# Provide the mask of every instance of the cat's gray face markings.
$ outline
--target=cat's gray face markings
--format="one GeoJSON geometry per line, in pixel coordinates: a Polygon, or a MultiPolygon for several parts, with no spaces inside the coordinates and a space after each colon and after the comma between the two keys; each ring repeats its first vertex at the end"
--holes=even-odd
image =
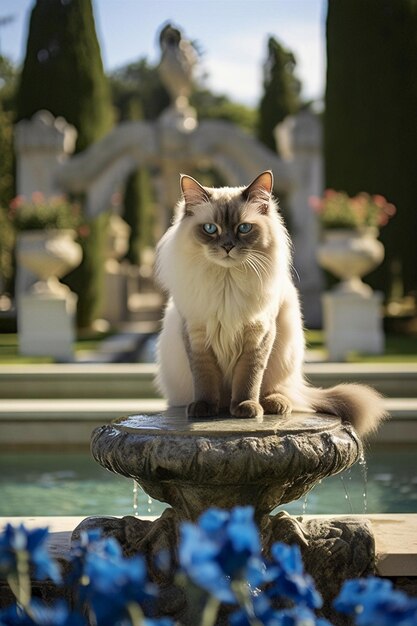
{"type": "Polygon", "coordinates": [[[194,234],[198,242],[207,247],[210,258],[227,261],[238,261],[240,257],[244,257],[248,249],[252,249],[259,239],[259,228],[257,224],[246,221],[243,213],[247,201],[242,193],[236,197],[226,201],[221,199],[217,200],[209,200],[213,210],[213,222],[207,223],[200,223],[195,226],[194,234]]]}

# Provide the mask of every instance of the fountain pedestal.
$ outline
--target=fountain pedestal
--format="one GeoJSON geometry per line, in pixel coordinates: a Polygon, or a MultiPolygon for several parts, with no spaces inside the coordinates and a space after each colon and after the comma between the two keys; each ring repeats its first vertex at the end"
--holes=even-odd
{"type": "Polygon", "coordinates": [[[183,609],[181,595],[174,586],[173,577],[177,567],[176,550],[179,524],[185,520],[195,521],[203,511],[212,506],[229,509],[237,505],[250,505],[254,507],[265,553],[275,541],[298,544],[302,552],[306,569],[315,578],[317,586],[325,601],[325,613],[329,614],[329,604],[345,578],[361,576],[372,571],[374,558],[374,542],[369,526],[352,518],[340,518],[329,521],[311,520],[305,523],[282,512],[274,516],[270,514],[277,506],[296,499],[309,491],[322,479],[347,469],[359,459],[362,453],[362,445],[351,426],[334,417],[308,413],[240,420],[226,416],[209,420],[185,419],[183,409],[172,409],[160,414],[137,415],[119,419],[93,431],[91,447],[95,460],[108,470],[135,479],[151,497],[172,505],[154,522],[129,516],[122,518],[88,518],[72,533],[75,539],[83,529],[100,527],[104,534],[117,538],[128,556],[140,551],[146,557],[151,577],[163,587],[161,610],[178,618],[183,609]],[[162,570],[158,569],[156,556],[163,550],[171,555],[170,568],[162,570]]]}

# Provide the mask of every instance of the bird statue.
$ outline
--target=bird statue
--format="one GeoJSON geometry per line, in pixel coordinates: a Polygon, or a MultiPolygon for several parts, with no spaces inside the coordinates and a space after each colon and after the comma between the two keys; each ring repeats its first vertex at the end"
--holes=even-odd
{"type": "Polygon", "coordinates": [[[193,85],[193,74],[194,68],[197,63],[197,55],[192,43],[183,38],[180,30],[169,23],[161,30],[159,40],[162,53],[160,63],[158,68],[161,79],[164,85],[169,93],[173,103],[177,108],[182,109],[188,105],[188,99],[192,91],[193,85]]]}

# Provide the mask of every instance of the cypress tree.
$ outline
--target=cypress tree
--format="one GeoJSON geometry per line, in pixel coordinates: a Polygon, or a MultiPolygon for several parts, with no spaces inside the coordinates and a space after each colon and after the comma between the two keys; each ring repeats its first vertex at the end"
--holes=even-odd
{"type": "MultiPolygon", "coordinates": [[[[110,77],[110,84],[112,91],[114,105],[118,112],[119,121],[144,119],[155,120],[169,103],[169,97],[161,82],[156,68],[150,67],[144,58],[138,62],[122,67],[110,77]]],[[[140,265],[143,247],[155,245],[153,230],[154,221],[153,198],[149,169],[143,166],[130,173],[125,183],[123,204],[124,208],[123,218],[130,227],[129,246],[126,258],[133,264],[140,265]]]]}
{"type": "Polygon", "coordinates": [[[294,74],[296,62],[293,54],[278,43],[274,38],[270,37],[268,41],[268,55],[264,67],[264,78],[263,83],[264,93],[259,106],[258,138],[270,149],[279,153],[279,146],[277,150],[273,132],[277,124],[281,122],[289,115],[293,114],[299,109],[300,103],[299,95],[301,86],[299,81],[294,74]]]}
{"type": "Polygon", "coordinates": [[[16,70],[12,63],[4,56],[0,55],[0,156],[0,206],[7,207],[14,194],[14,163],[13,140],[13,124],[15,103],[14,102],[15,94],[16,70]]]}
{"type": "Polygon", "coordinates": [[[0,159],[0,205],[4,208],[8,206],[13,196],[13,171],[14,167],[13,158],[13,130],[12,117],[10,113],[3,110],[2,103],[0,99],[0,155],[2,155],[0,159]]]}
{"type": "MultiPolygon", "coordinates": [[[[110,128],[112,121],[112,110],[107,80],[104,73],[95,27],[91,0],[37,0],[31,15],[26,55],[21,75],[17,98],[17,120],[31,117],[39,109],[47,109],[57,116],[62,116],[78,130],[76,152],[80,152],[103,136],[110,128]]],[[[90,222],[90,236],[83,241],[84,257],[81,266],[67,278],[79,296],[78,311],[78,324],[83,327],[89,326],[97,314],[100,304],[104,267],[104,230],[105,216],[90,222]]]]}
{"type": "Polygon", "coordinates": [[[130,175],[126,182],[124,198],[124,218],[131,228],[128,252],[126,256],[131,263],[139,265],[141,261],[141,256],[144,248],[155,244],[153,233],[154,217],[150,178],[150,174],[147,168],[142,167],[130,175]]]}
{"type": "Polygon", "coordinates": [[[417,232],[415,153],[417,142],[417,126],[415,122],[417,107],[417,0],[329,0],[327,19],[327,82],[325,102],[325,158],[326,186],[354,195],[360,191],[382,194],[397,206],[397,216],[380,232],[386,251],[386,260],[383,266],[372,275],[370,282],[379,289],[388,288],[390,280],[390,268],[396,260],[401,261],[405,291],[417,289],[417,249],[410,234],[417,232]]]}

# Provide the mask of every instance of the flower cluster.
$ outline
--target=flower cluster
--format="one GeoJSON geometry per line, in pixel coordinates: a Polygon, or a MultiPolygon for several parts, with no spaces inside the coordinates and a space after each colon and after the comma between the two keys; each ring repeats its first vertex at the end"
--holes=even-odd
{"type": "Polygon", "coordinates": [[[318,216],[321,226],[325,229],[355,229],[365,227],[381,227],[387,224],[389,220],[396,212],[396,207],[390,203],[381,195],[372,195],[362,192],[353,197],[349,197],[345,192],[338,192],[331,189],[327,189],[322,197],[311,196],[309,200],[312,208],[318,216]]]}
{"type": "MultiPolygon", "coordinates": [[[[273,545],[268,560],[262,554],[258,529],[254,523],[252,507],[238,507],[229,512],[212,509],[203,514],[197,524],[183,523],[180,530],[178,580],[192,593],[196,626],[214,626],[221,602],[229,606],[228,617],[231,626],[331,626],[329,622],[315,613],[323,604],[311,578],[304,570],[299,548],[278,543],[273,545]]],[[[47,529],[29,530],[22,526],[15,528],[8,525],[0,538],[0,575],[6,577],[16,598],[15,604],[0,612],[0,626],[149,626],[173,626],[172,618],[155,616],[154,609],[158,590],[148,577],[144,558],[139,555],[125,559],[115,539],[103,538],[97,530],[84,533],[70,555],[70,573],[62,580],[56,565],[47,552],[46,545],[47,529]],[[40,580],[48,578],[70,590],[72,598],[71,606],[64,599],[47,606],[31,595],[30,570],[40,580]]],[[[417,622],[417,601],[394,589],[389,581],[371,577],[346,582],[334,604],[336,609],[353,617],[355,626],[414,626],[417,622]]]]}
{"type": "Polygon", "coordinates": [[[417,624],[417,599],[408,597],[405,593],[394,589],[391,581],[374,577],[347,581],[344,585],[334,604],[336,609],[340,612],[353,616],[356,626],[412,626],[417,624]]]}
{"type": "Polygon", "coordinates": [[[9,218],[16,231],[55,229],[77,229],[80,224],[80,206],[74,202],[70,202],[65,196],[59,195],[46,199],[42,192],[34,192],[29,200],[24,196],[17,196],[10,202],[9,209],[9,218]]]}

